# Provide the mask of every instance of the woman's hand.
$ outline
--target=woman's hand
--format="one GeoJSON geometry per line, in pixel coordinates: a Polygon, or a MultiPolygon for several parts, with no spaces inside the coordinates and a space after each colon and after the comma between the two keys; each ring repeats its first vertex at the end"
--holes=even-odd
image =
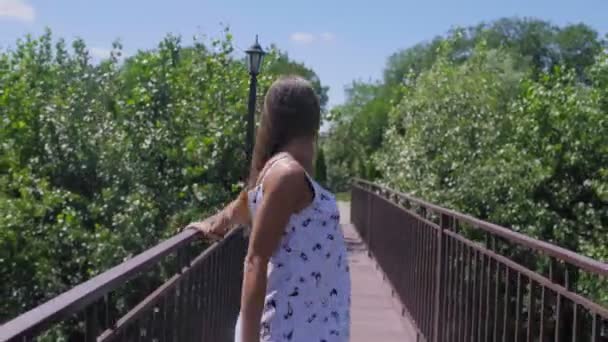
{"type": "Polygon", "coordinates": [[[236,200],[231,203],[218,213],[202,221],[190,223],[186,228],[196,229],[203,233],[204,236],[213,240],[218,240],[224,237],[225,235],[233,225],[250,224],[250,215],[248,205],[247,194],[245,191],[240,194],[236,200]]]}
{"type": "Polygon", "coordinates": [[[186,228],[190,228],[195,229],[201,232],[203,236],[212,240],[215,241],[222,239],[229,229],[230,227],[230,219],[225,214],[223,210],[221,212],[202,221],[190,223],[186,228]]]}

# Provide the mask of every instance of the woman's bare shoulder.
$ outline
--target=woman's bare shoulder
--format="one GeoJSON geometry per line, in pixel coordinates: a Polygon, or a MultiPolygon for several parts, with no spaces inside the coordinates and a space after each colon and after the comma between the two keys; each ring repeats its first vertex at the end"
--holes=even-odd
{"type": "Polygon", "coordinates": [[[307,189],[306,177],[306,173],[303,167],[295,161],[291,160],[286,160],[282,162],[278,162],[276,166],[269,169],[267,174],[264,178],[264,185],[265,193],[272,191],[287,191],[293,194],[301,193],[307,189]]]}

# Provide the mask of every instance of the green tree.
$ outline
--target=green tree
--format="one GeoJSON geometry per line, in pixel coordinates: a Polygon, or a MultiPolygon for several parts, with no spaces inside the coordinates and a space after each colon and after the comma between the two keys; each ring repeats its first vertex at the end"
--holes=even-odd
{"type": "MultiPolygon", "coordinates": [[[[245,167],[244,142],[246,103],[249,79],[243,60],[233,58],[232,35],[227,30],[222,37],[203,43],[197,41],[185,48],[180,37],[168,35],[155,49],[140,52],[121,61],[121,43],[115,42],[110,58],[93,64],[85,42],[77,39],[69,49],[63,40],[54,41],[48,31],[38,39],[28,36],[17,42],[15,49],[0,52],[0,234],[0,277],[4,280],[0,286],[0,322],[35,306],[172,235],[186,223],[203,216],[232,197],[239,189],[245,167]]],[[[160,274],[126,289],[125,301],[135,300],[160,281],[160,274]]],[[[273,50],[265,61],[264,70],[281,70],[273,63],[287,63],[273,50]]],[[[269,72],[259,75],[260,92],[268,88],[277,73],[269,72]]],[[[305,69],[301,64],[289,61],[294,65],[305,69]]]]}
{"type": "Polygon", "coordinates": [[[325,158],[322,148],[319,148],[317,154],[315,165],[315,177],[318,182],[323,185],[325,185],[327,181],[327,174],[325,158]]]}
{"type": "Polygon", "coordinates": [[[325,112],[328,99],[328,93],[329,87],[323,85],[320,79],[313,69],[311,69],[302,63],[294,61],[288,57],[287,52],[282,51],[273,45],[271,46],[271,50],[274,55],[273,61],[264,72],[275,76],[286,75],[298,75],[310,81],[315,91],[319,97],[320,104],[323,112],[325,112]]]}

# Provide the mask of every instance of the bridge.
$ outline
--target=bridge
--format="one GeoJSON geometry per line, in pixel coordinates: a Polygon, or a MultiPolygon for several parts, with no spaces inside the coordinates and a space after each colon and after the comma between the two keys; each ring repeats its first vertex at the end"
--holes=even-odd
{"type": "MultiPolygon", "coordinates": [[[[353,287],[352,304],[351,342],[436,341],[608,341],[608,310],[585,284],[600,284],[600,293],[607,296],[608,264],[585,257],[551,244],[363,180],[354,180],[352,186],[350,203],[340,203],[342,226],[348,245],[353,287]]],[[[69,341],[232,341],[234,325],[239,308],[242,272],[247,243],[242,228],[234,229],[225,239],[207,247],[194,230],[186,230],[0,326],[0,341],[56,341],[62,336],[69,341]]]]}

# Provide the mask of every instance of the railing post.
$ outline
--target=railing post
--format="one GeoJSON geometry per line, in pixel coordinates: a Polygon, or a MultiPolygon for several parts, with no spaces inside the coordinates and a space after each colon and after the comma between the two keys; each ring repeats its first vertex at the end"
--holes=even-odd
{"type": "Polygon", "coordinates": [[[367,196],[367,201],[366,226],[365,228],[366,232],[365,236],[366,235],[365,239],[368,247],[368,256],[371,257],[373,252],[371,243],[372,219],[372,215],[373,211],[372,208],[373,200],[372,196],[374,196],[374,195],[371,189],[366,190],[367,196]]]}
{"type": "Polygon", "coordinates": [[[96,341],[99,333],[98,310],[97,303],[94,303],[85,309],[85,342],[91,342],[96,341]]]}
{"type": "Polygon", "coordinates": [[[435,342],[441,342],[442,338],[440,335],[440,320],[443,307],[441,302],[443,297],[445,289],[443,275],[445,266],[444,263],[443,241],[444,237],[444,228],[449,226],[449,216],[445,214],[441,214],[438,232],[436,260],[436,267],[435,282],[436,282],[434,298],[433,319],[433,335],[432,340],[435,342]]]}

